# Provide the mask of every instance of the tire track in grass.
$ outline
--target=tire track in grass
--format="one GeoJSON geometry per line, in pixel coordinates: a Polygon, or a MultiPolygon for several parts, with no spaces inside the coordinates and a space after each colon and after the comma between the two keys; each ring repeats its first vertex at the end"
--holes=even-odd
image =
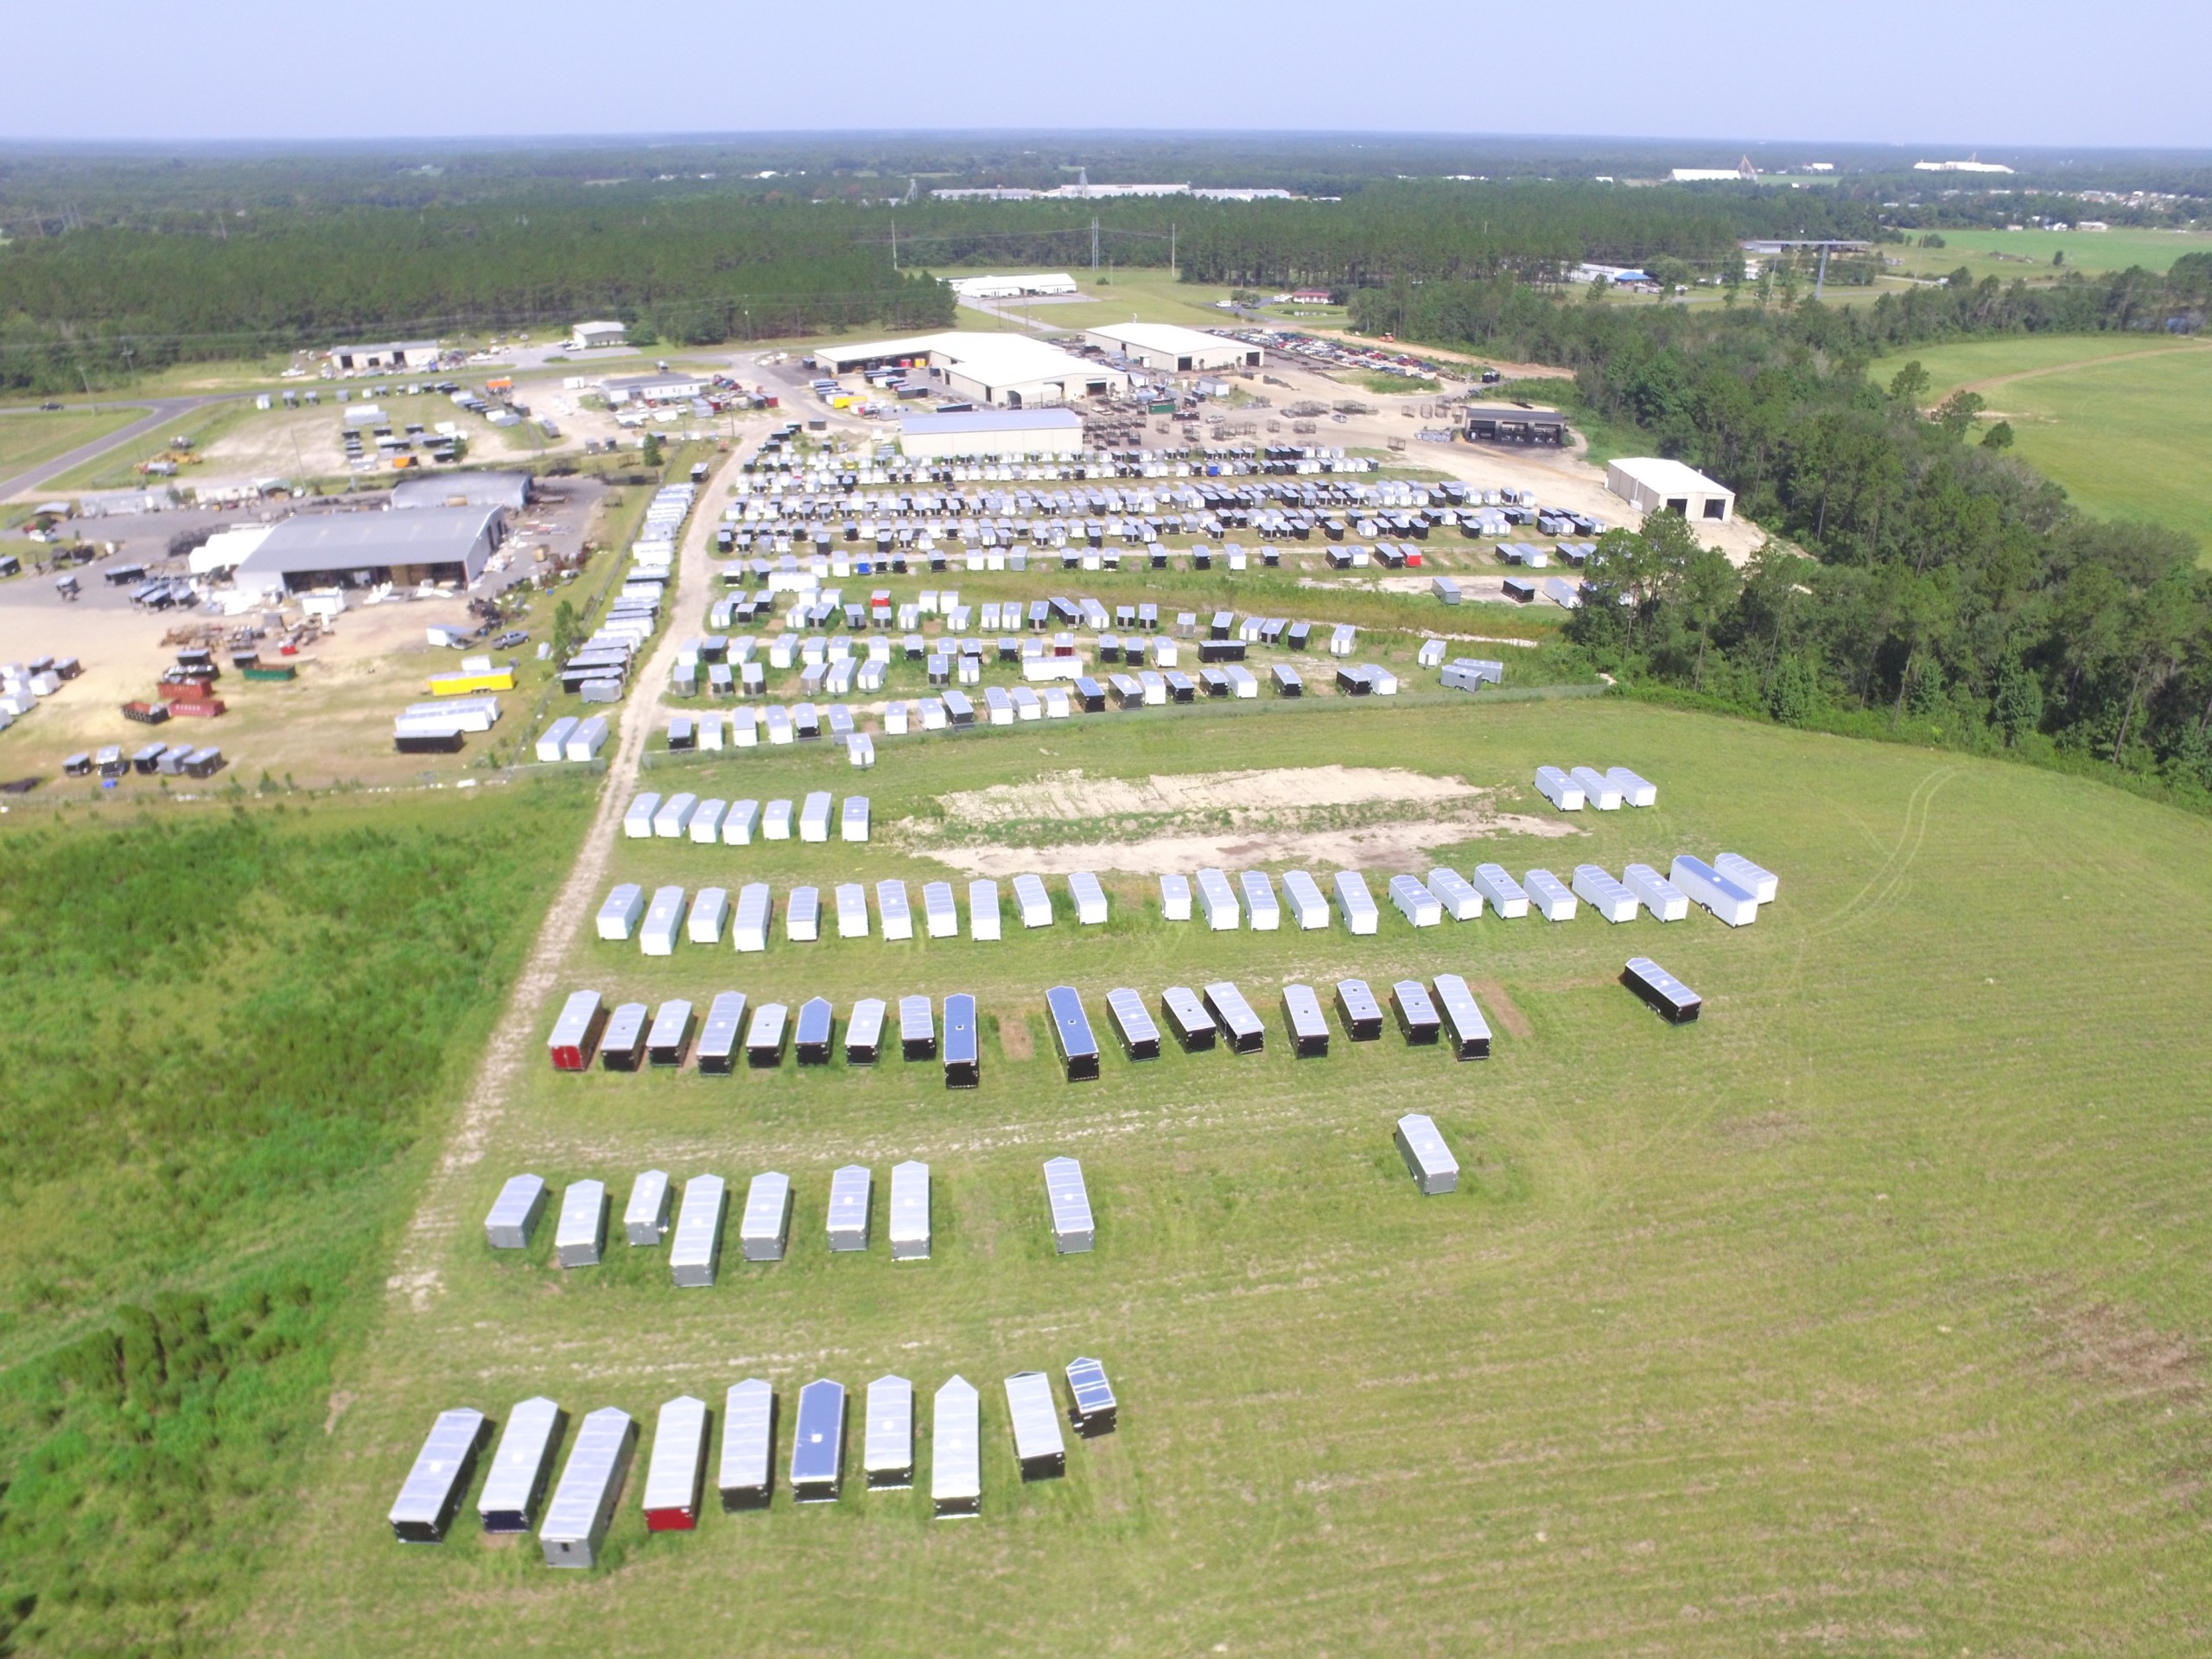
{"type": "MultiPolygon", "coordinates": [[[[442,1243],[460,1223],[459,1207],[469,1173],[479,1161],[533,1050],[537,1028],[594,896],[604,885],[608,863],[660,704],[658,689],[667,684],[683,634],[682,621],[700,601],[707,582],[707,544],[716,520],[697,505],[680,552],[676,593],[664,611],[664,632],[643,670],[633,677],[619,741],[590,829],[569,873],[545,917],[407,1230],[386,1287],[416,1313],[425,1312],[442,1285],[434,1261],[442,1243]]],[[[734,450],[700,491],[699,502],[707,502],[736,455],[734,450]]]]}

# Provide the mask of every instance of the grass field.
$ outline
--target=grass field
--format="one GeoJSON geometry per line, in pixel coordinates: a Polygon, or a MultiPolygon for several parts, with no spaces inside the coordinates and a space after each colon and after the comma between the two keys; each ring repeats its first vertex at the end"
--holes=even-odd
{"type": "Polygon", "coordinates": [[[686,787],[755,798],[863,788],[875,803],[872,846],[617,844],[610,880],[924,880],[949,872],[903,849],[899,821],[937,822],[942,794],[1080,767],[1090,779],[1347,760],[1463,777],[1527,813],[1537,762],[1626,763],[1660,783],[1657,810],[1580,819],[1572,840],[1504,835],[1436,849],[1446,861],[1553,868],[1738,848],[1781,874],[1783,895],[1754,927],[1480,921],[1415,934],[1386,906],[1379,935],[1210,933],[1158,921],[1148,880],[1109,876],[1115,919],[983,944],[832,940],[745,958],[687,944],[665,961],[584,938],[559,982],[648,1001],[741,988],[759,1000],[973,991],[984,1014],[983,1087],[950,1095],[926,1065],[746,1075],[531,1076],[438,1186],[437,1237],[385,1300],[381,1330],[338,1376],[328,1433],[274,1535],[280,1559],[236,1645],[290,1654],[654,1650],[727,1630],[746,1651],[1749,1652],[2136,1653],[2202,1648],[2208,1631],[2205,1211],[2202,938],[2212,918],[2212,823],[2050,773],[1611,703],[1249,710],[1238,718],[1081,722],[886,745],[866,775],[818,751],[761,751],[686,772],[686,787]],[[855,1390],[893,1370],[922,1391],[918,1492],[863,1492],[852,1427],[842,1502],[706,1517],[697,1533],[647,1535],[639,1515],[644,1447],[599,1571],[550,1573],[531,1539],[486,1541],[465,1517],[442,1548],[394,1545],[383,1516],[435,1412],[550,1393],[574,1414],[618,1404],[651,1425],[661,1401],[765,1376],[782,1395],[781,1467],[798,1386],[826,1375],[855,1390]],[[507,1174],[606,1178],[616,1198],[643,1168],[792,1175],[798,1201],[787,1261],[747,1267],[728,1242],[717,1289],[676,1294],[661,1254],[614,1243],[598,1270],[550,1268],[551,1217],[524,1255],[487,1253],[480,1217],[507,1174]],[[1082,988],[1103,1037],[1105,990],[1236,977],[1271,1027],[1265,1056],[1176,1055],[1067,1086],[1052,1059],[1041,992],[1061,979],[1082,988]],[[1382,1041],[1300,1064],[1281,1048],[1280,984],[1448,970],[1476,981],[1498,1039],[1481,1065],[1382,1041]],[[1024,1487],[1014,1475],[1000,1379],[1103,1357],[1124,1403],[1117,1435],[1071,1446],[1066,1478],[1024,1487]],[[935,1257],[925,1265],[824,1252],[822,1205],[835,1166],[888,1167],[911,1155],[934,1168],[935,1257]],[[960,1527],[927,1519],[927,1395],[957,1370],[984,1394],[984,1516],[960,1527]],[[1038,1164],[1059,1151],[1084,1158],[1101,1228],[1094,1255],[1051,1254],[1038,1164]],[[1465,1167],[1457,1195],[1417,1198],[1389,1145],[1393,1120],[1433,1111],[1465,1167]],[[1613,983],[1624,957],[1648,949],[1707,995],[1701,1022],[1669,1029],[1613,983]]]}
{"type": "Polygon", "coordinates": [[[2149,518],[2180,531],[2212,556],[2212,484],[2202,461],[2212,436],[2212,346],[2168,339],[2102,334],[2069,337],[2023,337],[1929,346],[1874,364],[1869,375],[1885,383],[1906,359],[1918,359],[1932,377],[1931,404],[1965,386],[1986,397],[1988,420],[2009,420],[2021,458],[2065,487],[2078,504],[2101,516],[2149,518]]]}
{"type": "Polygon", "coordinates": [[[2185,253],[2212,251],[2212,232],[2120,229],[2101,232],[2059,232],[2030,229],[2017,232],[1943,230],[1943,248],[1919,248],[1916,235],[1904,246],[1885,245],[1879,251],[1901,259],[1904,274],[1945,276],[1964,265],[1977,281],[1993,274],[2004,280],[2050,278],[2074,269],[2093,275],[2138,266],[2162,273],[2185,253]],[[2064,254],[2063,264],[2054,264],[2054,255],[2064,254]]]}
{"type": "Polygon", "coordinates": [[[568,861],[589,795],[578,779],[461,796],[118,813],[26,814],[0,830],[0,983],[11,1013],[0,1069],[0,1652],[188,1655],[230,1650],[223,1633],[250,1601],[267,1545],[328,1412],[334,1357],[373,1323],[385,1230],[407,1205],[435,1139],[538,918],[543,882],[568,861]]]}
{"type": "Polygon", "coordinates": [[[146,411],[133,407],[95,410],[67,409],[60,411],[0,412],[0,475],[32,467],[104,436],[140,417],[146,411]]]}
{"type": "MultiPolygon", "coordinates": [[[[90,489],[127,488],[147,481],[137,469],[139,463],[167,454],[173,436],[187,436],[201,454],[253,412],[248,404],[235,401],[194,408],[170,423],[48,480],[41,489],[58,493],[90,489]]],[[[170,482],[181,487],[189,486],[200,467],[182,466],[170,482]]]]}

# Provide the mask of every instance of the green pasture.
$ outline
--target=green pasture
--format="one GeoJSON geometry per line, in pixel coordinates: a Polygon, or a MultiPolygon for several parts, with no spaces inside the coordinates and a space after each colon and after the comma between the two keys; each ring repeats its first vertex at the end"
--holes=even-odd
{"type": "Polygon", "coordinates": [[[78,408],[51,411],[32,410],[0,412],[0,475],[37,465],[129,424],[146,412],[142,409],[126,408],[78,408]]]}
{"type": "Polygon", "coordinates": [[[2202,460],[2212,438],[2212,346],[2170,338],[2101,334],[2063,337],[2023,337],[1933,346],[1872,365],[1869,376],[1885,383],[1906,360],[1919,359],[1932,377],[1931,404],[1964,386],[1986,399],[1985,424],[2002,417],[2013,427],[2018,456],[2066,488],[2076,503],[2101,517],[2150,518],[2191,537],[2201,549],[2212,549],[2212,485],[2202,460]]]}
{"type": "Polygon", "coordinates": [[[1905,245],[1883,245],[1877,251],[1901,260],[1903,273],[1945,276],[1964,265],[1977,280],[1993,274],[2003,279],[2050,277],[2073,269],[2094,275],[2137,267],[2162,273],[2185,253],[2212,251],[2212,232],[2118,228],[2105,232],[2023,230],[1942,230],[1943,247],[1922,248],[1917,233],[1909,232],[1905,245]],[[2063,253],[2063,264],[2054,264],[2054,256],[2063,253]]]}
{"type": "MultiPolygon", "coordinates": [[[[525,1083],[436,1175],[373,1336],[337,1367],[328,1422],[267,1535],[276,1561],[235,1645],[285,1654],[641,1651],[708,1640],[742,1651],[1395,1653],[2153,1652],[2198,1646],[2208,1599],[2206,1338],[2204,931],[2212,924],[2212,824],[2054,773],[1611,702],[1440,705],[1268,704],[1171,720],[1102,719],[883,743],[867,773],[827,747],[753,751],[646,777],[728,798],[868,793],[877,829],[869,846],[617,842],[605,880],[776,887],[779,925],[764,956],[683,944],[666,960],[591,937],[596,889],[535,1026],[525,1083]],[[1379,934],[1210,932],[1160,920],[1149,878],[1107,874],[1113,919],[1079,931],[1056,880],[1057,925],[1003,940],[785,942],[781,906],[792,882],[906,880],[966,876],[920,854],[945,793],[1079,768],[1091,779],[1341,762],[1402,766],[1495,791],[1477,805],[1558,823],[1528,784],[1538,763],[1627,764],[1660,785],[1657,809],[1574,818],[1569,836],[1441,829],[1440,861],[1554,869],[1735,849],[1779,873],[1782,894],[1753,926],[1483,920],[1415,932],[1385,904],[1379,934]],[[951,1094],[928,1064],[739,1074],[555,1075],[537,1049],[566,991],[651,1001],[742,988],[756,1001],[973,992],[983,1014],[983,1086],[951,1094]],[[864,1491],[855,1419],[839,1503],[726,1516],[713,1501],[696,1533],[647,1535],[638,1506],[658,1404],[762,1376],[780,1395],[779,1471],[799,1385],[828,1376],[855,1391],[890,1371],[920,1392],[917,1491],[864,1491]],[[465,1516],[442,1548],[395,1544],[384,1517],[435,1413],[467,1403],[494,1415],[542,1391],[575,1414],[620,1405],[645,1430],[601,1568],[549,1571],[533,1538],[485,1540],[465,1516]],[[600,1268],[553,1268],[550,1211],[527,1253],[490,1253],[480,1217],[509,1174],[605,1179],[617,1208],[645,1167],[731,1179],[780,1169],[797,1185],[788,1259],[748,1266],[728,1236],[716,1288],[675,1292],[660,1252],[613,1243],[600,1268]],[[1105,992],[1236,979],[1270,1026],[1266,1054],[1108,1058],[1098,1082],[1062,1082],[1042,1012],[1047,986],[1075,984],[1106,1042],[1105,992]],[[1494,1058],[1470,1065],[1386,1039],[1301,1063],[1282,1048],[1281,985],[1466,974],[1497,1033],[1494,1058]],[[1001,1379],[1099,1356],[1123,1402],[1116,1435],[1071,1445],[1066,1478],[1024,1486],[1014,1473],[1001,1379]],[[957,1371],[983,1393],[984,1514],[963,1524],[929,1519],[928,1396],[957,1371]],[[912,1156],[934,1170],[934,1259],[893,1266],[880,1233],[890,1166],[912,1156]],[[1052,1253],[1039,1165],[1059,1152],[1083,1158],[1100,1225],[1094,1254],[1052,1253]],[[1433,1113],[1464,1166],[1458,1193],[1419,1198],[1389,1141],[1407,1110],[1433,1113]],[[821,1238],[830,1172],[853,1161],[876,1173],[875,1246],[833,1258],[821,1238]],[[1706,995],[1699,1024],[1666,1027],[1615,982],[1625,957],[1648,950],[1706,995]]],[[[1257,810],[1210,828],[1260,838],[1295,826],[1257,810]]]]}

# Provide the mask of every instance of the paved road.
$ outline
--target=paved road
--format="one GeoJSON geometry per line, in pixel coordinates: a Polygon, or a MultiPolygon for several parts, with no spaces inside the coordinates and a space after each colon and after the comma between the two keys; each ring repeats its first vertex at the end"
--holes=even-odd
{"type": "Polygon", "coordinates": [[[71,405],[72,409],[145,408],[150,412],[131,423],[10,478],[0,479],[0,500],[35,491],[47,480],[67,473],[141,436],[174,423],[188,411],[223,398],[203,396],[142,399],[71,405]]]}

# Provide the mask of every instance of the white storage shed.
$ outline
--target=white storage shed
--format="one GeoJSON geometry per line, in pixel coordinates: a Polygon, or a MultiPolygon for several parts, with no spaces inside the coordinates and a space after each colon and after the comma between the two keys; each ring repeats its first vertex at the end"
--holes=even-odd
{"type": "Polygon", "coordinates": [[[926,1261],[931,1253],[931,1170],[926,1163],[911,1160],[896,1165],[892,1172],[887,1224],[893,1261],[926,1261]]]}

